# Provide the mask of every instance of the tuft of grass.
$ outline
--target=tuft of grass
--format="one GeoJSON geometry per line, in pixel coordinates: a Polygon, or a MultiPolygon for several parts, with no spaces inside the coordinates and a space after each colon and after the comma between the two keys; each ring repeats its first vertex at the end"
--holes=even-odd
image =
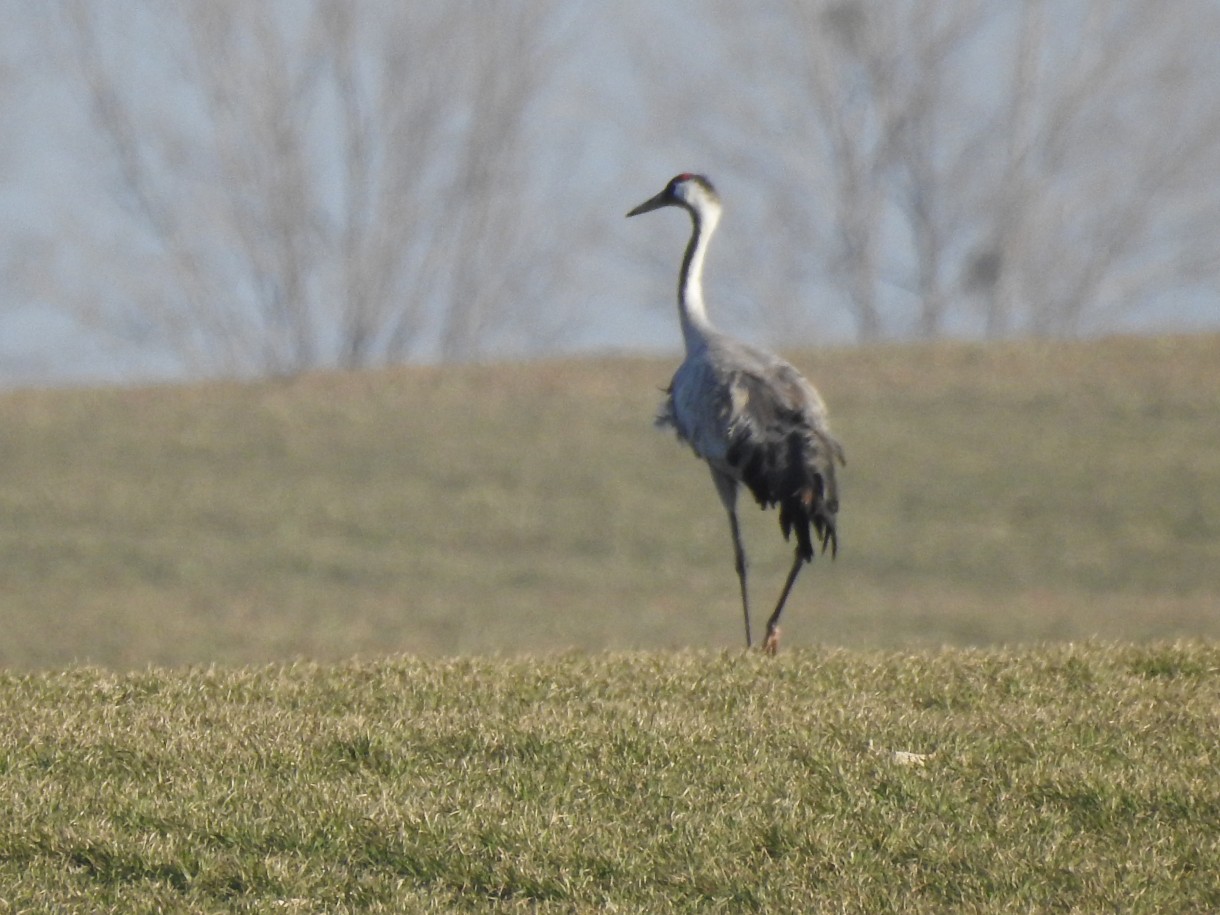
{"type": "MultiPolygon", "coordinates": [[[[91,662],[120,667],[363,655],[737,647],[743,639],[727,524],[703,466],[650,422],[676,359],[608,358],[307,376],[284,382],[4,393],[0,401],[0,603],[5,625],[0,664],[29,668],[91,662]]],[[[1141,640],[1220,635],[1220,335],[1155,339],[873,347],[792,354],[823,391],[847,451],[839,557],[803,571],[785,614],[785,644],[887,648],[1104,638],[1141,640]]],[[[774,600],[791,556],[774,518],[746,503],[742,516],[759,614],[774,600]]]]}
{"type": "Polygon", "coordinates": [[[771,659],[738,653],[668,652],[438,660],[412,659],[115,673],[94,667],[0,676],[0,911],[468,912],[739,911],[865,912],[1208,911],[1220,910],[1220,782],[1214,757],[1220,742],[1220,646],[1210,642],[1140,645],[1094,644],[909,653],[802,650],[771,659]]]}

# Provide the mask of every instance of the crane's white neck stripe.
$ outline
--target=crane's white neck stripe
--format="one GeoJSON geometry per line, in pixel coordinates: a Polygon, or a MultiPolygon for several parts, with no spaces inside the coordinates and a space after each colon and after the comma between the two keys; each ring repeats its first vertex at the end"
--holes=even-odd
{"type": "Polygon", "coordinates": [[[717,207],[705,207],[702,212],[691,209],[693,228],[692,235],[685,254],[679,278],[679,314],[687,353],[704,347],[711,327],[703,297],[702,284],[703,266],[709,242],[718,224],[720,213],[717,207]]]}

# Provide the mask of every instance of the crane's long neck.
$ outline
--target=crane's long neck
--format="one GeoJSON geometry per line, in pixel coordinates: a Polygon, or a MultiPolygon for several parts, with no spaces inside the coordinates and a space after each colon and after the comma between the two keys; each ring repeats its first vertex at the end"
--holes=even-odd
{"type": "Polygon", "coordinates": [[[689,354],[706,346],[707,338],[712,326],[707,316],[702,289],[702,274],[707,247],[718,223],[720,214],[718,209],[708,209],[702,212],[691,209],[692,223],[692,234],[685,252],[679,277],[678,297],[679,301],[679,314],[686,350],[689,354]]]}

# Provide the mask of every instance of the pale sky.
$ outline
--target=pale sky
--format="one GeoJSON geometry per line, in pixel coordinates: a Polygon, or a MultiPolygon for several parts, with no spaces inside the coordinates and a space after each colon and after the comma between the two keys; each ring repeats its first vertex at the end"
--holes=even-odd
{"type": "MultiPolygon", "coordinates": [[[[620,0],[586,5],[574,30],[576,46],[553,100],[548,135],[536,137],[541,156],[559,145],[579,163],[568,199],[556,201],[557,216],[574,207],[605,215],[600,241],[584,260],[587,313],[564,346],[565,351],[676,351],[680,345],[672,304],[673,282],[689,226],[678,214],[663,214],[648,226],[623,218],[627,209],[654,193],[677,171],[729,172],[724,227],[717,243],[727,250],[739,233],[773,230],[750,218],[748,177],[717,157],[717,149],[706,141],[736,105],[732,63],[706,59],[695,0],[668,0],[664,4],[620,0]],[[677,82],[706,81],[705,101],[679,114],[691,124],[688,131],[657,124],[657,96],[666,97],[677,82]],[[641,77],[640,60],[650,61],[646,79],[641,77]]],[[[29,28],[33,14],[18,0],[0,0],[2,69],[4,130],[0,134],[0,249],[8,275],[36,276],[50,261],[60,227],[96,204],[104,192],[95,173],[81,168],[87,149],[85,119],[60,67],[50,65],[56,49],[39,46],[29,28]]],[[[0,286],[0,386],[128,382],[175,376],[174,362],[124,345],[107,344],[46,302],[0,286]]],[[[1156,316],[1138,315],[1117,328],[1130,331],[1220,329],[1220,311],[1212,300],[1163,302],[1156,316]]],[[[709,289],[709,299],[723,303],[723,324],[739,332],[750,333],[735,316],[734,301],[751,295],[749,277],[722,278],[716,274],[717,248],[712,248],[710,271],[721,287],[709,289]]],[[[832,315],[822,322],[818,342],[841,343],[850,340],[851,324],[832,315]]]]}

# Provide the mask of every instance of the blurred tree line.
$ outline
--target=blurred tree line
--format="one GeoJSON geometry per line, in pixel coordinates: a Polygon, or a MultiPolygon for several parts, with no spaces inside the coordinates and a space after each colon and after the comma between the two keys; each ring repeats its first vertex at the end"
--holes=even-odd
{"type": "MultiPolygon", "coordinates": [[[[708,169],[743,226],[716,255],[727,299],[756,303],[744,319],[789,342],[837,319],[860,341],[962,333],[1071,335],[1096,332],[1166,296],[1216,296],[1220,244],[1220,8],[1211,0],[1023,0],[766,0],[756,3],[573,5],[551,0],[484,3],[477,0],[302,0],[286,3],[59,0],[54,15],[40,16],[42,43],[90,115],[89,166],[111,209],[109,221],[68,220],[56,230],[55,249],[76,268],[15,272],[33,291],[101,331],[167,349],[192,373],[255,375],[391,363],[429,355],[449,360],[479,358],[523,338],[538,351],[571,338],[589,301],[590,253],[620,243],[606,228],[629,204],[681,169],[708,169]],[[612,25],[623,35],[617,61],[635,89],[639,118],[617,166],[591,168],[578,132],[553,133],[548,124],[586,50],[587,30],[612,25]],[[693,151],[700,161],[661,161],[662,154],[693,151]]],[[[672,276],[680,250],[617,262],[615,269],[672,276]]],[[[580,112],[589,121],[620,117],[610,104],[580,112]]]]}
{"type": "Polygon", "coordinates": [[[411,3],[322,0],[286,4],[219,0],[185,4],[146,2],[125,5],[69,0],[62,5],[68,52],[91,111],[109,186],[130,233],[88,239],[113,294],[81,289],[72,306],[91,323],[145,334],[166,342],[191,364],[222,372],[291,373],[318,366],[358,367],[410,358],[426,337],[445,359],[466,358],[491,345],[512,315],[499,302],[543,295],[553,277],[532,269],[522,247],[528,234],[545,225],[540,176],[530,168],[530,107],[548,79],[561,44],[553,0],[491,5],[471,0],[411,3]]]}
{"type": "MultiPolygon", "coordinates": [[[[1094,0],[897,0],[798,0],[776,4],[774,16],[734,17],[735,4],[720,0],[717,16],[730,60],[756,61],[739,107],[742,127],[732,153],[748,171],[774,167],[784,179],[760,186],[777,228],[806,238],[811,259],[788,289],[775,289],[767,303],[808,300],[810,281],[835,286],[859,340],[966,332],[994,337],[1013,334],[1072,335],[1103,330],[1156,295],[1200,294],[1215,299],[1220,235],[1220,194],[1210,176],[1220,167],[1220,7],[1208,0],[1173,0],[1164,4],[1094,0]]],[[[750,252],[762,275],[782,276],[778,253],[764,243],[750,252]]],[[[780,321],[799,326],[799,316],[780,314],[780,321]]]]}

